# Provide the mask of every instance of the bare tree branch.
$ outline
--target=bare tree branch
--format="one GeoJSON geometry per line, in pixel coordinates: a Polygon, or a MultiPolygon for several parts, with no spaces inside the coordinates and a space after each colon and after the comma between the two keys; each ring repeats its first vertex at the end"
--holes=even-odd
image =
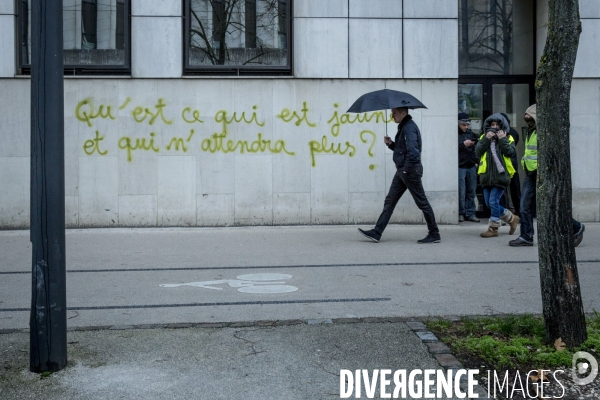
{"type": "Polygon", "coordinates": [[[231,62],[242,65],[262,63],[258,60],[264,59],[267,64],[274,58],[264,58],[270,54],[281,54],[279,47],[281,33],[287,34],[285,26],[277,28],[280,23],[280,19],[287,11],[286,3],[278,0],[257,0],[253,2],[246,0],[194,0],[191,5],[192,22],[189,30],[190,40],[190,47],[200,51],[212,65],[223,65],[231,62]],[[248,15],[252,15],[255,19],[251,26],[246,26],[248,15]],[[246,11],[247,6],[257,7],[257,11],[246,11]]]}

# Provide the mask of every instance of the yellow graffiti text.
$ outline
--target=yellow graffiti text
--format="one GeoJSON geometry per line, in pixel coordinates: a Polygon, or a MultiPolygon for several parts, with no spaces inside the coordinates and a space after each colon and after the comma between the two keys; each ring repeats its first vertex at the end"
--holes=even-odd
{"type": "Polygon", "coordinates": [[[352,158],[356,152],[356,148],[347,141],[345,143],[346,146],[344,150],[341,149],[341,143],[337,143],[337,149],[335,143],[331,143],[331,145],[328,144],[327,136],[324,135],[320,142],[312,139],[309,143],[311,153],[312,165],[314,168],[316,165],[315,154],[326,153],[330,153],[344,155],[350,150],[348,154],[352,158]]]}
{"type": "Polygon", "coordinates": [[[123,110],[129,103],[131,100],[131,98],[129,97],[127,97],[124,102],[120,107],[119,105],[119,110],[123,110]]]}
{"type": "MultiPolygon", "coordinates": [[[[247,118],[245,110],[239,115],[235,111],[232,116],[228,117],[226,110],[221,110],[216,113],[215,117],[215,121],[222,124],[222,130],[221,134],[227,134],[227,126],[233,123],[239,123],[244,122],[248,124],[254,123],[261,127],[265,125],[265,122],[258,122],[256,111],[255,111],[253,111],[249,119],[247,118]]],[[[251,107],[255,110],[258,108],[255,104],[255,106],[251,107]]]]}
{"type": "Polygon", "coordinates": [[[127,161],[130,162],[132,161],[132,152],[136,150],[153,151],[157,153],[159,152],[159,149],[155,147],[154,138],[156,134],[152,131],[150,134],[151,137],[147,145],[146,142],[146,138],[136,138],[135,140],[131,138],[126,136],[120,138],[118,144],[119,149],[127,150],[127,161]],[[134,140],[136,144],[131,144],[134,140]]]}
{"type": "Polygon", "coordinates": [[[368,140],[363,137],[364,134],[368,134],[372,136],[371,144],[368,151],[368,155],[371,157],[374,157],[374,153],[373,155],[372,150],[375,144],[376,138],[376,134],[373,132],[369,130],[363,130],[360,134],[360,138],[363,143],[368,143],[368,140]]]}
{"type": "Polygon", "coordinates": [[[183,151],[183,152],[187,152],[188,149],[185,145],[184,139],[183,138],[173,137],[169,143],[166,147],[166,150],[171,150],[172,145],[176,146],[175,147],[175,151],[180,151],[180,145],[183,151]]]}
{"type": "Polygon", "coordinates": [[[192,111],[190,107],[186,107],[182,112],[182,119],[187,123],[196,123],[194,122],[204,123],[204,121],[200,119],[200,111],[198,110],[194,110],[192,111]],[[191,111],[191,119],[187,117],[186,118],[186,114],[189,114],[191,111]]]}
{"type": "Polygon", "coordinates": [[[92,120],[97,118],[110,119],[115,120],[115,118],[112,114],[111,110],[111,106],[106,106],[103,104],[101,104],[96,111],[94,105],[90,98],[82,100],[78,103],[75,109],[75,115],[78,120],[82,122],[86,122],[89,127],[92,127],[92,120]]]}
{"type": "Polygon", "coordinates": [[[136,122],[141,123],[145,121],[148,116],[151,117],[148,122],[149,125],[153,125],[157,118],[160,117],[163,122],[168,125],[170,125],[174,122],[171,120],[167,120],[164,114],[164,108],[167,105],[164,103],[162,98],[159,98],[157,104],[153,107],[155,107],[155,113],[148,108],[144,108],[140,106],[134,108],[132,112],[133,117],[136,122]]]}
{"type": "Polygon", "coordinates": [[[173,137],[169,143],[166,147],[166,150],[170,150],[173,145],[175,146],[175,151],[179,151],[180,146],[184,153],[188,151],[187,145],[186,147],[185,142],[190,142],[195,132],[192,128],[188,137],[184,142],[184,139],[180,137],[173,137]]]}
{"type": "Polygon", "coordinates": [[[301,110],[301,116],[295,111],[291,112],[289,109],[285,108],[281,111],[282,112],[276,116],[281,119],[285,122],[288,123],[295,119],[295,125],[299,127],[304,120],[309,127],[316,127],[316,123],[311,123],[308,118],[307,114],[309,110],[305,102],[303,102],[303,107],[301,110]]]}
{"type": "Polygon", "coordinates": [[[285,142],[282,140],[278,140],[273,143],[269,140],[262,139],[262,134],[258,132],[257,139],[249,143],[248,141],[244,140],[235,141],[230,139],[226,140],[227,134],[223,133],[219,134],[215,133],[209,138],[204,139],[201,143],[201,149],[205,152],[215,153],[220,152],[225,153],[236,152],[239,148],[239,153],[259,153],[269,152],[275,154],[283,152],[289,155],[295,155],[295,153],[288,151],[285,147],[285,142]]]}
{"type": "Polygon", "coordinates": [[[86,140],[84,143],[83,147],[84,151],[87,155],[91,155],[95,153],[96,152],[101,155],[106,155],[108,152],[108,150],[103,151],[99,148],[100,143],[98,143],[106,138],[103,136],[99,136],[99,131],[96,130],[94,139],[86,140]]]}
{"type": "Polygon", "coordinates": [[[359,123],[371,122],[375,117],[375,123],[380,123],[380,121],[386,123],[393,121],[391,116],[386,119],[384,111],[378,111],[370,113],[362,113],[354,115],[344,113],[340,115],[337,109],[339,106],[336,102],[334,105],[335,110],[332,117],[326,122],[331,125],[331,133],[334,137],[339,135],[341,125],[359,123]]]}

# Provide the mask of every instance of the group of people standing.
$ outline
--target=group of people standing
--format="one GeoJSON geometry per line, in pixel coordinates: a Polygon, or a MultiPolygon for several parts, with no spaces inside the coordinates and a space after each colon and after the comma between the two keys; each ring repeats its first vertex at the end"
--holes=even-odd
{"type": "MultiPolygon", "coordinates": [[[[498,236],[498,230],[504,223],[509,226],[509,234],[514,234],[520,221],[520,236],[507,244],[514,247],[533,246],[534,229],[533,222],[533,211],[535,204],[535,187],[537,175],[537,158],[536,105],[534,104],[525,110],[524,119],[527,125],[527,133],[525,139],[525,153],[520,163],[525,173],[525,180],[521,191],[515,147],[519,139],[517,131],[510,127],[507,115],[499,113],[488,116],[483,125],[483,133],[479,138],[469,129],[470,121],[466,113],[458,114],[459,156],[459,205],[460,221],[480,222],[475,215],[475,200],[478,174],[483,191],[485,203],[491,210],[488,229],[480,235],[486,238],[498,236]],[[509,204],[513,204],[513,212],[509,208],[509,204]]],[[[572,223],[575,247],[582,242],[585,225],[572,218],[572,223]]]]}
{"type": "MultiPolygon", "coordinates": [[[[459,187],[459,222],[480,222],[475,213],[475,201],[478,182],[483,189],[484,200],[491,213],[486,231],[479,235],[485,238],[498,237],[498,229],[503,225],[508,225],[510,235],[515,233],[520,222],[520,236],[508,243],[512,247],[533,246],[534,229],[533,224],[533,209],[535,205],[535,186],[537,174],[536,104],[525,110],[524,120],[527,124],[527,134],[525,138],[525,153],[520,163],[525,173],[522,192],[518,172],[518,162],[515,147],[519,140],[518,132],[510,126],[510,122],[506,114],[496,113],[485,119],[483,126],[483,133],[478,137],[469,128],[471,122],[467,113],[458,113],[459,187]]],[[[361,234],[375,242],[379,242],[397,203],[406,190],[410,192],[416,204],[424,214],[428,229],[428,235],[417,243],[439,243],[441,239],[432,208],[425,194],[422,184],[423,167],[421,161],[422,141],[418,127],[409,114],[407,108],[392,108],[392,116],[398,125],[398,131],[394,140],[386,136],[383,142],[394,152],[393,157],[397,170],[384,203],[384,208],[374,228],[370,230],[358,229],[361,234]]],[[[574,242],[576,247],[582,242],[585,225],[572,218],[574,242]]]]}

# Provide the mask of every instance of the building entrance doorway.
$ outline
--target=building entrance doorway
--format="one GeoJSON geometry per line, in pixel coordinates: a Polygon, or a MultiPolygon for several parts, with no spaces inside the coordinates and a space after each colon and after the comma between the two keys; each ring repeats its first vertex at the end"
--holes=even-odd
{"type": "MultiPolygon", "coordinates": [[[[472,121],[471,128],[476,134],[481,134],[484,120],[493,113],[506,113],[514,130],[517,151],[517,160],[522,158],[525,128],[523,117],[527,107],[535,102],[534,79],[536,61],[535,52],[535,37],[536,17],[534,0],[459,0],[459,50],[458,112],[466,112],[472,121]]],[[[485,217],[489,216],[489,212],[483,204],[482,188],[478,186],[477,216],[485,217]]]]}
{"type": "MultiPolygon", "coordinates": [[[[497,77],[482,77],[460,78],[458,88],[458,112],[464,112],[468,114],[471,120],[470,129],[479,136],[483,133],[483,123],[487,117],[495,113],[503,113],[507,115],[510,126],[514,129],[513,134],[516,143],[517,155],[516,159],[519,163],[524,151],[524,138],[527,132],[527,127],[523,117],[526,109],[535,102],[535,93],[531,76],[519,77],[512,76],[507,78],[497,77]]],[[[479,218],[489,218],[489,210],[484,204],[482,187],[478,185],[477,190],[476,213],[479,218]]],[[[514,211],[518,212],[519,205],[515,204],[520,196],[509,191],[506,197],[506,205],[514,211]]],[[[518,167],[519,181],[522,182],[523,176],[523,170],[518,167]]],[[[520,188],[513,188],[513,192],[520,192],[520,188]]]]}

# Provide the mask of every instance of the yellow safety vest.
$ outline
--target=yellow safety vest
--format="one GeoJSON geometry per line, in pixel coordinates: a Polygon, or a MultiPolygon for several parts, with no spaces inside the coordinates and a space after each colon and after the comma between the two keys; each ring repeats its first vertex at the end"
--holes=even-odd
{"type": "Polygon", "coordinates": [[[525,152],[523,157],[521,161],[523,168],[529,171],[537,171],[537,135],[535,129],[528,138],[526,135],[525,148],[525,152]]]}
{"type": "MultiPolygon", "coordinates": [[[[508,156],[504,155],[503,156],[505,163],[506,169],[510,177],[512,178],[516,171],[511,160],[508,156]]],[[[487,150],[481,157],[479,167],[477,173],[480,174],[484,174],[487,170],[487,156],[486,158],[487,150]]],[[[509,135],[507,135],[509,143],[514,143],[514,139],[509,135]]],[[[480,137],[480,141],[484,137],[483,133],[480,137]]]]}

